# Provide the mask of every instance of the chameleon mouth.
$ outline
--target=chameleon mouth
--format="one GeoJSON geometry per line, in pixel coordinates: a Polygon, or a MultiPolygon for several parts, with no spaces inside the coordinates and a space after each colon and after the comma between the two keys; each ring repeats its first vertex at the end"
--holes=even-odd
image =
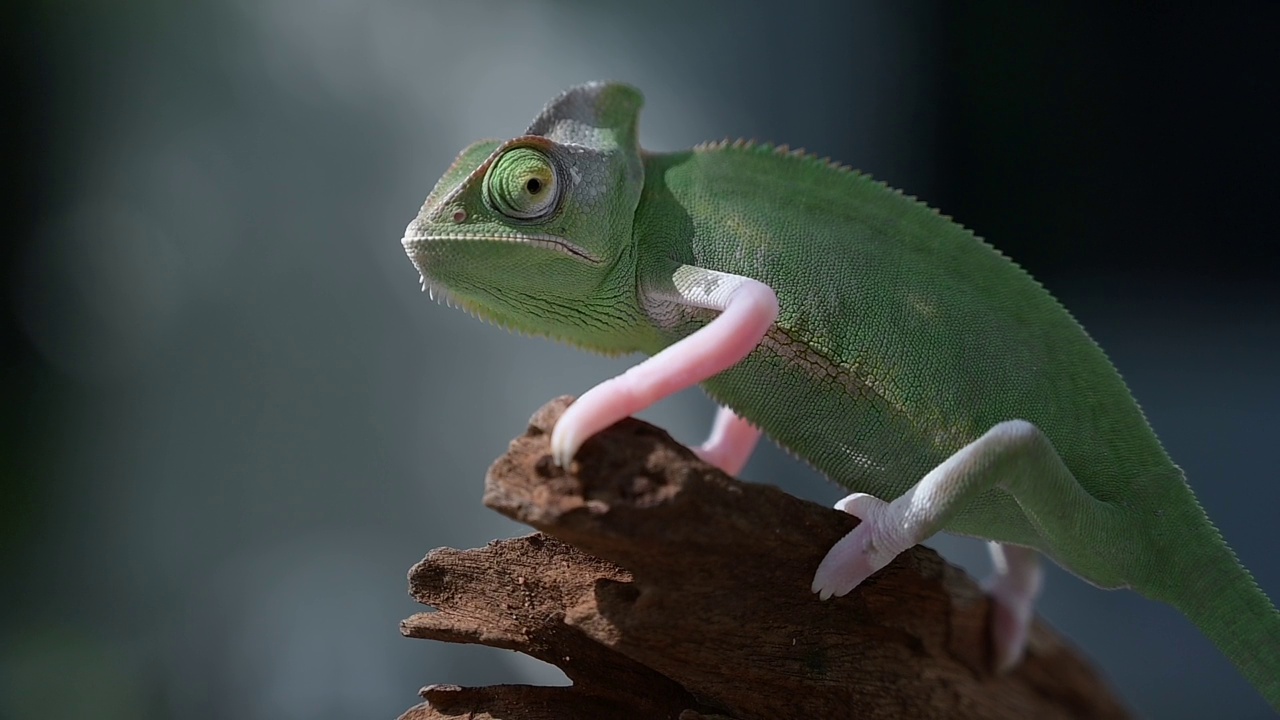
{"type": "Polygon", "coordinates": [[[602,261],[576,245],[556,236],[538,233],[517,233],[497,234],[463,233],[433,234],[408,232],[402,239],[402,247],[419,272],[421,289],[433,300],[448,307],[460,309],[477,318],[491,323],[495,322],[482,306],[452,292],[442,283],[433,278],[431,270],[432,256],[445,252],[448,246],[460,243],[496,242],[517,244],[554,252],[591,265],[601,265],[602,261]]]}
{"type": "Polygon", "coordinates": [[[591,265],[600,265],[602,261],[581,247],[557,236],[540,233],[513,233],[505,234],[452,233],[444,235],[408,234],[402,238],[402,245],[411,259],[418,265],[421,256],[429,254],[431,246],[453,242],[504,242],[555,251],[591,265]]]}

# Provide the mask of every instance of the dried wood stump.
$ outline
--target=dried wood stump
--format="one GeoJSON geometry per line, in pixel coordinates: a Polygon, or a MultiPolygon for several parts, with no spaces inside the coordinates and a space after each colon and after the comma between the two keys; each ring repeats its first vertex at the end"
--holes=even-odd
{"type": "Polygon", "coordinates": [[[571,399],[559,397],[536,412],[528,429],[487,472],[484,504],[541,532],[472,550],[436,549],[409,572],[412,597],[436,611],[417,614],[401,623],[405,636],[513,649],[560,667],[573,683],[567,687],[502,686],[475,688],[436,685],[422,689],[425,702],[406,711],[401,720],[460,718],[516,720],[640,719],[939,718],[1126,718],[1129,714],[1085,660],[1038,620],[1033,628],[1027,658],[1012,674],[994,675],[988,639],[988,602],[974,583],[927,548],[913,548],[846,597],[821,602],[808,590],[814,570],[828,548],[858,522],[845,514],[791,496],[772,486],[741,483],[700,462],[691,452],[651,425],[629,418],[589,441],[567,471],[555,467],[548,454],[550,430],[571,399]]]}

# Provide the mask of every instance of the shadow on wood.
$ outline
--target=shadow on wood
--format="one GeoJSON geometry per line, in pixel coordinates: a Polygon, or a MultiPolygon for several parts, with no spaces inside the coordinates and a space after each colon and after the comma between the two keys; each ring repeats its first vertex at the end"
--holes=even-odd
{"type": "Polygon", "coordinates": [[[853,517],[791,496],[772,486],[742,483],[703,463],[664,432],[641,421],[627,419],[587,442],[568,471],[555,467],[548,454],[550,430],[571,399],[559,397],[536,412],[528,429],[488,471],[484,504],[542,532],[472,550],[437,549],[414,567],[409,576],[412,597],[437,611],[414,615],[401,624],[405,636],[512,649],[560,667],[574,684],[568,687],[497,686],[482,688],[432,685],[421,691],[426,702],[407,711],[401,720],[456,718],[531,720],[702,718],[764,719],[811,718],[1124,718],[1130,715],[1086,662],[1038,620],[1033,628],[1027,658],[1012,674],[994,675],[988,640],[988,602],[974,582],[924,547],[911,549],[846,597],[821,602],[808,589],[814,570],[828,548],[858,523],[853,517]]]}

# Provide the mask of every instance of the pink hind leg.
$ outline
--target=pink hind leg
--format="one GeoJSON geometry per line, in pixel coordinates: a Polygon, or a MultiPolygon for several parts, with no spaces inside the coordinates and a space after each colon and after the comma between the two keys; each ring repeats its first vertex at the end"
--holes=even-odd
{"type": "MultiPolygon", "coordinates": [[[[1017,419],[1002,422],[931,470],[913,487],[889,503],[864,493],[855,493],[838,502],[836,507],[859,518],[863,521],[832,547],[815,572],[812,588],[822,599],[845,594],[889,563],[896,555],[941,530],[967,503],[995,486],[1010,494],[1041,538],[1056,549],[1074,548],[1088,560],[1091,549],[1079,539],[1082,526],[1105,537],[1122,537],[1128,517],[1122,509],[1094,498],[1081,486],[1059,456],[1050,441],[1033,423],[1017,419]]],[[[984,585],[995,603],[992,630],[997,665],[1001,670],[1013,666],[1022,655],[1034,604],[1042,580],[1036,550],[1002,544],[992,552],[997,571],[984,585]]],[[[1103,587],[1121,587],[1125,582],[1117,567],[1097,563],[1088,579],[1103,587]]]]}
{"type": "Polygon", "coordinates": [[[992,574],[983,580],[982,586],[993,601],[992,636],[997,670],[1004,671],[1016,666],[1024,653],[1030,624],[1033,618],[1035,602],[1042,586],[1043,574],[1038,553],[1033,549],[1019,546],[990,542],[989,548],[994,568],[992,574]]]}

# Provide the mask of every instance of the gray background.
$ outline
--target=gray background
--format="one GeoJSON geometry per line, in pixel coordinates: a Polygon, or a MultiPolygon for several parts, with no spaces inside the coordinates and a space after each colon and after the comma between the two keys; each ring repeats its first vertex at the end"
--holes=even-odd
{"type": "MultiPolygon", "coordinates": [[[[526,531],[479,506],[483,470],[544,400],[581,391],[636,361],[601,359],[541,340],[512,336],[427,301],[399,244],[399,235],[456,152],[474,139],[518,134],[546,100],[568,85],[598,77],[629,80],[647,93],[641,138],[648,149],[669,150],[728,135],[771,139],[839,158],[923,197],[977,230],[1044,279],[1106,347],[1224,534],[1273,598],[1280,596],[1280,567],[1272,529],[1280,488],[1269,454],[1280,426],[1274,211],[1277,181],[1275,16],[1258,7],[1226,14],[900,3],[648,3],[491,0],[451,3],[395,0],[12,3],[5,28],[6,120],[15,151],[5,208],[3,497],[0,509],[0,718],[391,718],[412,704],[423,683],[565,682],[557,670],[509,652],[402,640],[396,622],[418,609],[406,595],[405,570],[433,546],[472,547],[526,531]]],[[[1098,663],[1137,710],[1153,718],[1268,717],[1262,701],[1194,628],[1171,609],[1126,592],[1101,592],[1053,568],[1040,610],[1098,663]]],[[[839,490],[767,447],[744,474],[826,504],[839,490]]],[[[644,414],[688,442],[700,441],[713,413],[708,400],[690,391],[644,414]]],[[[980,576],[987,571],[981,543],[941,537],[930,543],[980,576]]]]}

